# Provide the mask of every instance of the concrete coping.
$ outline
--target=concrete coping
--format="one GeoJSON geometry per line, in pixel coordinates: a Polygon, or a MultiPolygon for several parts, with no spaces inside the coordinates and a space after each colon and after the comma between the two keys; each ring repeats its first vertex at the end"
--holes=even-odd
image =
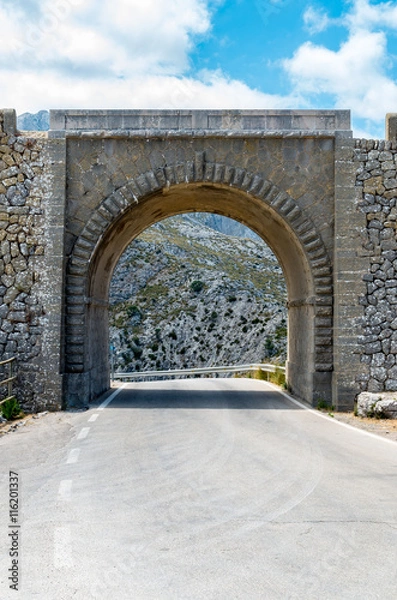
{"type": "Polygon", "coordinates": [[[211,110],[82,110],[70,109],[68,110],[50,110],[50,130],[57,132],[63,131],[74,132],[108,132],[131,131],[139,132],[148,131],[178,132],[199,131],[224,132],[251,132],[271,133],[298,132],[325,132],[329,135],[339,131],[350,132],[350,110],[211,110]]]}
{"type": "Polygon", "coordinates": [[[257,130],[219,130],[197,129],[164,130],[158,129],[132,130],[122,130],[51,130],[47,133],[49,138],[97,138],[101,139],[106,138],[123,139],[127,138],[138,139],[163,139],[170,138],[174,139],[189,138],[297,138],[337,138],[352,139],[352,130],[333,131],[325,130],[300,130],[296,131],[282,130],[275,131],[257,130]]]}

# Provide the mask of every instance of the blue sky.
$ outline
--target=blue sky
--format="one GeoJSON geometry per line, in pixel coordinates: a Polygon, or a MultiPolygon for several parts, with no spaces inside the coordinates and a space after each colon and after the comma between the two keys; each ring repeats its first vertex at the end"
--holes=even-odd
{"type": "Polygon", "coordinates": [[[0,0],[0,23],[2,34],[2,50],[0,58],[1,106],[16,108],[18,113],[49,108],[351,108],[354,136],[384,138],[384,120],[386,112],[397,112],[397,3],[360,0],[321,2],[316,0],[124,0],[0,0]]]}

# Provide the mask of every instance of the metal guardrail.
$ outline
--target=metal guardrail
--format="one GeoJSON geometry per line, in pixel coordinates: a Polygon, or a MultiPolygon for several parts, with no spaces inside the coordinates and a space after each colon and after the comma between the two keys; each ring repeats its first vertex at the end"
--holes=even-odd
{"type": "Polygon", "coordinates": [[[255,371],[260,370],[272,373],[280,372],[285,374],[286,369],[283,367],[271,364],[248,364],[246,365],[241,365],[202,367],[187,369],[137,372],[131,372],[123,373],[119,372],[113,373],[112,378],[114,380],[131,380],[143,378],[172,377],[179,376],[197,375],[216,373],[230,373],[255,371]]]}
{"type": "Polygon", "coordinates": [[[16,375],[13,374],[13,364],[16,359],[15,356],[11,358],[0,362],[0,367],[4,365],[9,365],[9,372],[8,377],[0,382],[0,386],[7,385],[7,397],[0,401],[0,405],[1,405],[13,397],[12,390],[12,384],[16,379],[16,375]]]}

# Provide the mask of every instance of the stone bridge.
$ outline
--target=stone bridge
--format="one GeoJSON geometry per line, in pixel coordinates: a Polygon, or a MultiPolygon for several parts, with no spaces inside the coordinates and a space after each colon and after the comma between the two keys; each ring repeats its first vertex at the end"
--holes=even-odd
{"type": "Polygon", "coordinates": [[[84,406],[109,387],[108,338],[108,292],[113,270],[124,249],[142,231],[159,220],[175,214],[202,211],[228,216],[250,227],[272,248],[282,266],[288,290],[288,383],[293,394],[313,404],[322,398],[340,409],[351,409],[359,391],[397,390],[397,246],[396,237],[397,209],[396,142],[352,139],[349,111],[247,110],[243,111],[195,110],[51,111],[49,133],[17,132],[15,111],[0,110],[0,350],[3,356],[17,355],[19,368],[18,389],[26,407],[34,410],[84,406]]]}

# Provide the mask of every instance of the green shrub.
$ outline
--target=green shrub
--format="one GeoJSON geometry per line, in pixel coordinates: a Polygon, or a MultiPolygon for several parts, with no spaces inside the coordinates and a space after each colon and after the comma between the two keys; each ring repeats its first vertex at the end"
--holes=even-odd
{"type": "Polygon", "coordinates": [[[199,280],[196,280],[191,283],[190,288],[194,293],[200,293],[204,287],[205,283],[199,280]]]}
{"type": "Polygon", "coordinates": [[[21,414],[21,409],[19,403],[15,397],[11,397],[0,406],[0,409],[3,417],[8,420],[12,420],[18,418],[21,414]]]}
{"type": "Polygon", "coordinates": [[[269,373],[260,369],[259,369],[254,372],[253,376],[255,379],[264,380],[268,381],[268,377],[269,373]]]}
{"type": "Polygon", "coordinates": [[[269,373],[269,381],[273,383],[282,387],[285,387],[286,383],[285,374],[282,370],[276,367],[276,369],[275,373],[269,373]]]}
{"type": "Polygon", "coordinates": [[[285,324],[284,318],[283,321],[278,327],[277,326],[275,332],[276,340],[280,341],[279,340],[286,337],[287,335],[287,327],[285,324]]]}
{"type": "Polygon", "coordinates": [[[141,318],[142,315],[140,310],[137,305],[133,305],[127,307],[126,311],[129,318],[137,317],[141,318]]]}
{"type": "Polygon", "coordinates": [[[268,358],[272,358],[277,352],[277,350],[271,338],[267,337],[265,341],[265,349],[264,347],[265,353],[265,357],[268,358]]]}
{"type": "Polygon", "coordinates": [[[317,409],[321,411],[332,411],[334,410],[334,406],[332,405],[324,399],[323,398],[319,398],[317,401],[317,409]]]}
{"type": "Polygon", "coordinates": [[[275,384],[281,387],[285,388],[286,386],[285,373],[281,369],[276,367],[275,372],[270,372],[259,369],[253,373],[253,378],[267,381],[275,384]]]}

